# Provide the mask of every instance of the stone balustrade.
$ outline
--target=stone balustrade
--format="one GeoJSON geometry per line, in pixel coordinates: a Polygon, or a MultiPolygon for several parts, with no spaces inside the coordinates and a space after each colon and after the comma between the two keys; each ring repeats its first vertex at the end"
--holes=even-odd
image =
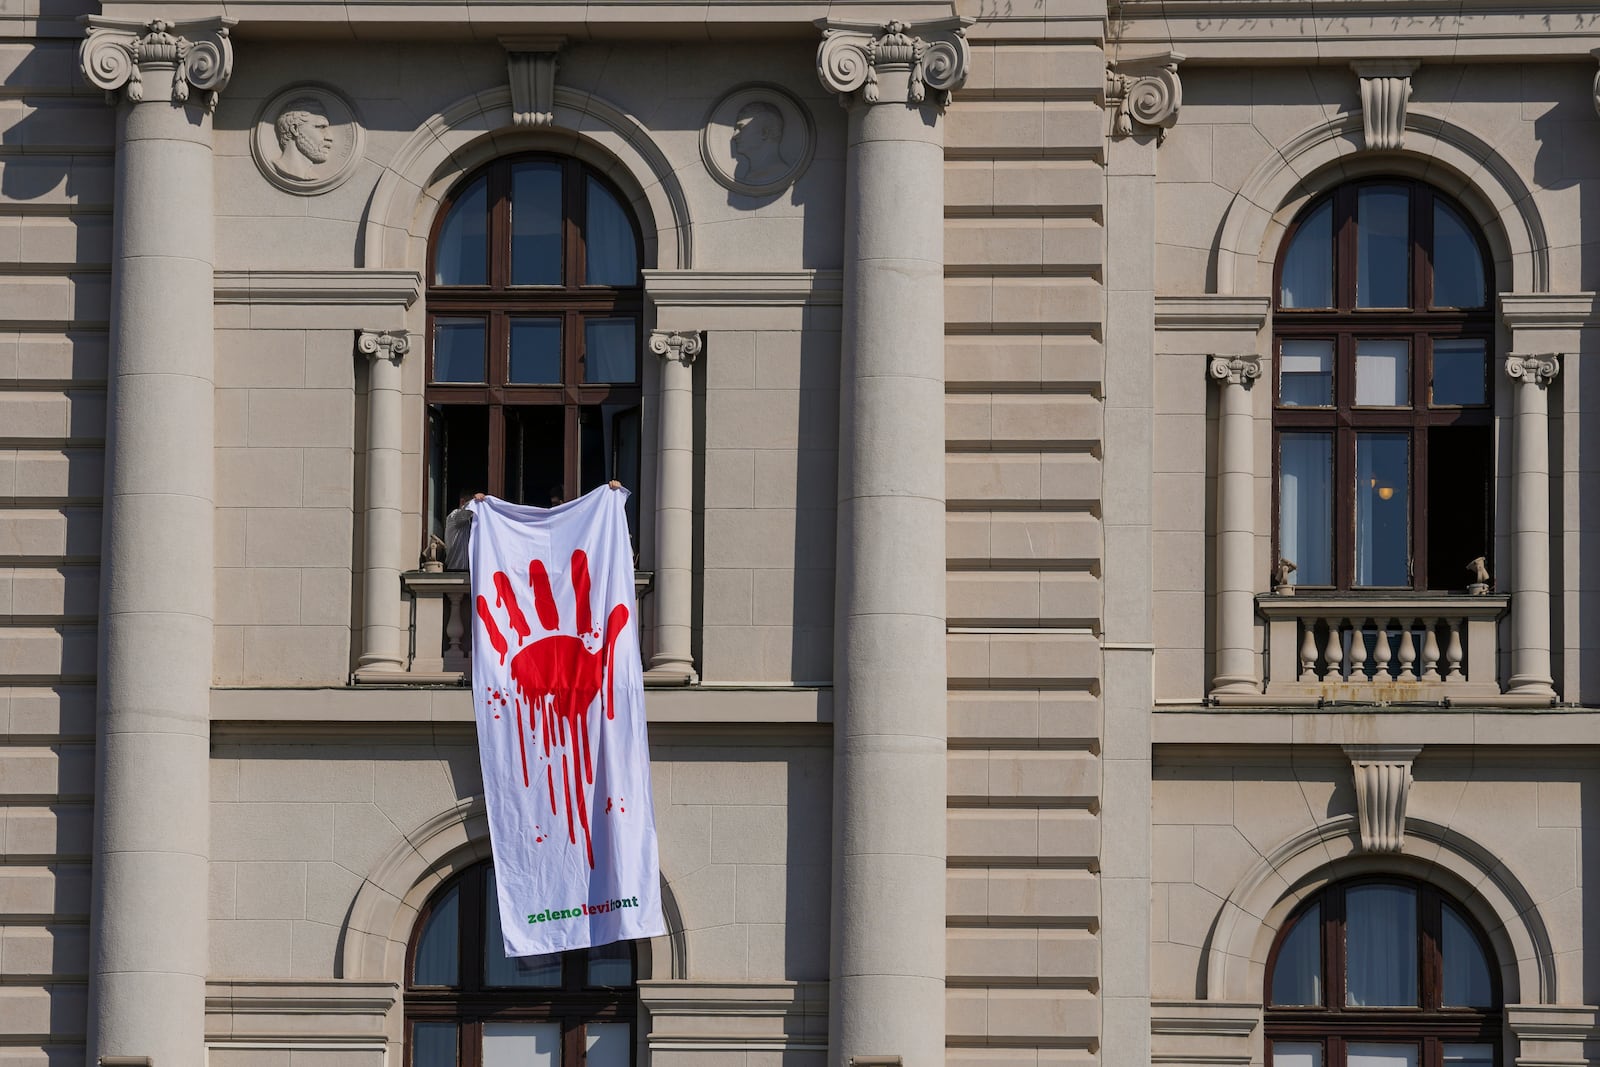
{"type": "Polygon", "coordinates": [[[1257,597],[1257,611],[1267,620],[1267,678],[1263,698],[1269,702],[1290,704],[1322,701],[1502,703],[1503,690],[1498,675],[1498,620],[1508,611],[1508,596],[1399,595],[1350,597],[1273,595],[1257,597]]]}
{"type": "MultiPolygon", "coordinates": [[[[410,637],[405,671],[392,673],[381,680],[388,684],[423,685],[435,684],[452,685],[464,683],[471,664],[470,579],[466,572],[410,571],[400,576],[408,600],[410,637]]],[[[652,589],[653,573],[636,571],[635,588],[636,601],[642,602],[652,589]]],[[[376,681],[380,679],[358,677],[357,681],[376,681]]]]}

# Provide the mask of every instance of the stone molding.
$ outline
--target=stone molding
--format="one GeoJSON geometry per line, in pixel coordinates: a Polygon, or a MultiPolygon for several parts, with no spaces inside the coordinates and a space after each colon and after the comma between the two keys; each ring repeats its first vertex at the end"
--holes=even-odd
{"type": "Polygon", "coordinates": [[[357,351],[373,360],[384,359],[398,366],[410,349],[410,341],[406,331],[361,330],[357,332],[357,351]]]}
{"type": "Polygon", "coordinates": [[[703,334],[698,331],[656,330],[651,333],[649,341],[649,351],[669,362],[675,362],[687,367],[693,364],[703,348],[703,334]]]}
{"type": "Polygon", "coordinates": [[[1220,1067],[1245,1067],[1252,1062],[1252,1037],[1262,1018],[1261,1002],[1210,1001],[1170,1001],[1154,1000],[1151,1004],[1151,1064],[1189,1065],[1199,1062],[1220,1067]]]}
{"type": "Polygon", "coordinates": [[[1405,834],[1405,816],[1409,790],[1413,782],[1412,765],[1422,746],[1382,745],[1345,745],[1344,750],[1351,763],[1358,808],[1358,821],[1362,851],[1379,853],[1397,853],[1403,850],[1405,834]]]}
{"type": "Polygon", "coordinates": [[[1155,300],[1155,326],[1158,331],[1199,331],[1232,330],[1258,333],[1266,323],[1271,303],[1270,298],[1263,296],[1242,296],[1227,294],[1206,294],[1208,295],[1157,296],[1155,300]]]}
{"type": "Polygon", "coordinates": [[[1505,1009],[1507,1027],[1516,1038],[1519,1046],[1515,1062],[1520,1067],[1578,1067],[1593,1061],[1584,1045],[1600,1038],[1600,1010],[1591,1005],[1559,1006],[1529,1004],[1515,1005],[1508,1004],[1505,1009]]]}
{"type": "Polygon", "coordinates": [[[646,297],[658,307],[718,307],[741,306],[798,307],[809,305],[841,305],[843,298],[843,275],[838,270],[810,270],[755,272],[645,269],[643,273],[646,297]]]}
{"type": "Polygon", "coordinates": [[[1256,357],[1218,355],[1209,357],[1208,368],[1209,378],[1220,383],[1237,386],[1248,386],[1262,375],[1261,361],[1256,357]]]}
{"type": "Polygon", "coordinates": [[[1175,125],[1182,102],[1182,86],[1177,70],[1185,55],[1169,51],[1154,56],[1109,62],[1106,71],[1106,103],[1114,112],[1113,131],[1117,136],[1132,136],[1137,129],[1142,133],[1155,132],[1158,146],[1164,141],[1168,129],[1175,125]]]}
{"type": "Polygon", "coordinates": [[[555,76],[559,65],[559,54],[566,41],[564,37],[501,38],[501,43],[507,53],[509,84],[512,100],[513,125],[536,127],[554,125],[555,76]]]}
{"type": "Polygon", "coordinates": [[[1573,293],[1506,293],[1499,297],[1501,320],[1508,327],[1514,329],[1572,329],[1589,327],[1599,316],[1595,292],[1577,292],[1573,293]]]}
{"type": "Polygon", "coordinates": [[[79,70],[87,82],[105,91],[108,104],[116,102],[118,91],[132,104],[144,100],[146,78],[170,77],[170,100],[177,105],[189,101],[192,89],[200,91],[206,112],[214,112],[221,91],[227,85],[232,73],[233,52],[228,30],[237,20],[217,18],[178,25],[159,19],[141,22],[86,16],[87,35],[79,49],[79,70]]]}
{"type": "Polygon", "coordinates": [[[888,103],[920,104],[928,101],[928,89],[933,91],[932,102],[941,108],[949,106],[953,92],[964,83],[970,66],[970,49],[964,31],[973,20],[960,17],[912,24],[896,20],[880,23],[825,19],[817,23],[824,33],[817,55],[818,76],[826,88],[838,94],[841,105],[888,103]],[[906,71],[905,94],[902,98],[897,87],[886,91],[880,75],[892,71],[906,71]]]}
{"type": "Polygon", "coordinates": [[[214,273],[214,302],[218,309],[217,329],[349,329],[359,331],[393,331],[403,327],[406,310],[421,296],[422,276],[417,271],[357,269],[291,271],[275,270],[245,271],[221,270],[214,273]]]}
{"type": "Polygon", "coordinates": [[[320,1045],[383,1047],[387,1015],[401,999],[399,982],[301,978],[297,979],[215,979],[207,981],[205,1003],[207,1044],[233,1046],[315,1040],[320,1045]]]}
{"type": "Polygon", "coordinates": [[[1407,108],[1412,89],[1410,78],[1420,64],[1414,60],[1364,61],[1351,62],[1351,69],[1358,75],[1365,146],[1369,150],[1396,150],[1403,147],[1407,108]]]}
{"type": "Polygon", "coordinates": [[[651,1028],[645,1039],[651,1054],[680,1054],[740,1049],[761,1050],[825,1050],[828,1038],[829,986],[825,981],[722,982],[697,980],[647,981],[638,982],[640,1004],[646,1009],[651,1028]]]}
{"type": "Polygon", "coordinates": [[[1558,354],[1530,354],[1524,355],[1512,354],[1507,357],[1505,364],[1505,372],[1513,379],[1545,388],[1552,383],[1559,373],[1560,363],[1558,354]]]}

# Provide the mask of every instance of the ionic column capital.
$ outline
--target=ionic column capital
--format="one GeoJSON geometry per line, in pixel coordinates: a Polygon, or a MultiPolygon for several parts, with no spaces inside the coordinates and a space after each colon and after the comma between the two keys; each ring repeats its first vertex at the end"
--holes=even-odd
{"type": "Polygon", "coordinates": [[[839,95],[841,105],[890,103],[919,104],[929,101],[928,90],[933,90],[931,101],[941,108],[949,105],[953,91],[964,83],[970,66],[970,50],[964,30],[973,20],[964,17],[912,24],[895,20],[884,23],[823,19],[816,24],[824,31],[817,57],[818,75],[825,87],[839,95]],[[902,74],[905,78],[885,78],[891,72],[902,74]]]}
{"type": "Polygon", "coordinates": [[[649,345],[650,351],[667,362],[674,363],[687,367],[693,364],[703,347],[703,333],[699,331],[679,331],[655,330],[650,334],[649,345]]]}
{"type": "Polygon", "coordinates": [[[1558,354],[1542,354],[1522,355],[1512,354],[1506,358],[1505,371],[1510,377],[1528,384],[1543,387],[1548,386],[1559,373],[1560,367],[1558,354]]]}
{"type": "Polygon", "coordinates": [[[357,333],[357,351],[375,361],[383,358],[398,366],[410,349],[410,340],[406,331],[363,330],[357,333]]]}
{"type": "Polygon", "coordinates": [[[105,91],[108,103],[115,103],[119,89],[132,104],[146,99],[146,80],[159,86],[165,78],[171,89],[161,86],[156,92],[169,91],[173,104],[189,101],[191,88],[202,92],[206,111],[214,111],[219,95],[231,77],[234,56],[228,30],[236,20],[217,18],[177,26],[161,19],[142,23],[88,16],[87,35],[79,50],[79,70],[87,82],[105,91]]]}
{"type": "Polygon", "coordinates": [[[1148,57],[1108,62],[1106,74],[1106,103],[1114,112],[1114,132],[1119,136],[1131,136],[1135,131],[1135,125],[1156,131],[1158,145],[1164,140],[1167,130],[1175,125],[1182,102],[1182,86],[1176,69],[1186,56],[1173,51],[1148,57]]]}
{"type": "Polygon", "coordinates": [[[1253,381],[1259,378],[1262,372],[1259,358],[1252,356],[1210,356],[1208,364],[1208,373],[1210,378],[1222,385],[1247,386],[1253,381]]]}

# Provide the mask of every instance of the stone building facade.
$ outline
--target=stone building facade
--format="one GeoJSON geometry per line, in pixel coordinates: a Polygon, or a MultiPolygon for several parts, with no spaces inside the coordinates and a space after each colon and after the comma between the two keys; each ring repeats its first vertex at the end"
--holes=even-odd
{"type": "Polygon", "coordinates": [[[871,1065],[1414,1067],[1584,1063],[1600,1054],[1600,973],[1588,956],[1597,641],[1584,361],[1595,313],[1600,21],[1583,5],[1181,0],[505,3],[119,0],[16,7],[0,44],[0,708],[0,1059],[22,1067],[378,1067],[871,1065]],[[616,476],[631,489],[667,934],[621,957],[521,965],[494,959],[481,905],[489,846],[468,690],[465,575],[439,567],[445,513],[475,488],[545,505],[616,476]]]}

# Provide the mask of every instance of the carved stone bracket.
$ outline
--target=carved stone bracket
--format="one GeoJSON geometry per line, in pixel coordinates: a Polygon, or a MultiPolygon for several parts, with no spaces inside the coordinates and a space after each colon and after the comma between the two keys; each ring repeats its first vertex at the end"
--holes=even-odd
{"type": "Polygon", "coordinates": [[[1558,354],[1545,354],[1523,355],[1512,354],[1508,356],[1505,365],[1505,371],[1511,378],[1543,387],[1548,386],[1559,373],[1560,367],[1558,354]]]}
{"type": "Polygon", "coordinates": [[[409,351],[410,345],[409,337],[405,331],[388,331],[364,330],[357,333],[357,350],[372,359],[386,359],[397,366],[409,351]]]}
{"type": "Polygon", "coordinates": [[[1403,146],[1407,106],[1411,92],[1410,78],[1419,65],[1417,61],[1408,60],[1355,61],[1350,66],[1359,77],[1365,145],[1368,150],[1395,150],[1403,146]]]}
{"type": "Polygon", "coordinates": [[[1132,136],[1137,125],[1144,131],[1155,130],[1158,144],[1163,142],[1168,129],[1175,125],[1182,102],[1182,86],[1176,69],[1185,57],[1178,52],[1167,52],[1154,56],[1110,62],[1106,72],[1106,102],[1114,115],[1114,133],[1119,136],[1132,136]]]}
{"type": "Polygon", "coordinates": [[[928,89],[933,91],[932,101],[942,108],[950,103],[953,91],[965,82],[970,64],[970,50],[964,32],[971,19],[952,18],[911,25],[897,20],[881,24],[827,19],[818,21],[824,35],[817,54],[818,76],[826,87],[839,95],[841,105],[889,103],[921,104],[928,99],[928,89]],[[904,77],[904,91],[900,91],[901,77],[887,78],[891,72],[904,77]]]}
{"type": "Polygon", "coordinates": [[[168,79],[171,102],[178,103],[189,101],[191,89],[200,91],[207,112],[214,112],[220,93],[231,77],[233,53],[228,31],[236,20],[221,17],[185,24],[180,28],[162,20],[135,22],[87,16],[87,35],[79,50],[79,70],[87,82],[105,91],[107,103],[115,103],[118,90],[133,104],[145,99],[145,80],[168,79]]]}
{"type": "Polygon", "coordinates": [[[1413,781],[1411,765],[1423,746],[1381,745],[1348,745],[1343,748],[1351,762],[1357,799],[1361,851],[1398,854],[1403,849],[1407,798],[1413,781]]]}
{"type": "Polygon", "coordinates": [[[678,363],[686,367],[692,365],[703,348],[703,334],[698,331],[675,331],[657,330],[650,333],[649,348],[651,352],[667,361],[678,363]]]}
{"type": "Polygon", "coordinates": [[[503,38],[500,43],[507,50],[509,81],[513,104],[513,123],[518,126],[548,126],[553,124],[553,102],[559,53],[565,43],[564,37],[539,37],[535,38],[503,38]]]}
{"type": "Polygon", "coordinates": [[[1255,357],[1241,356],[1212,356],[1209,360],[1208,371],[1210,378],[1224,384],[1247,386],[1261,376],[1262,371],[1259,359],[1255,357]]]}

